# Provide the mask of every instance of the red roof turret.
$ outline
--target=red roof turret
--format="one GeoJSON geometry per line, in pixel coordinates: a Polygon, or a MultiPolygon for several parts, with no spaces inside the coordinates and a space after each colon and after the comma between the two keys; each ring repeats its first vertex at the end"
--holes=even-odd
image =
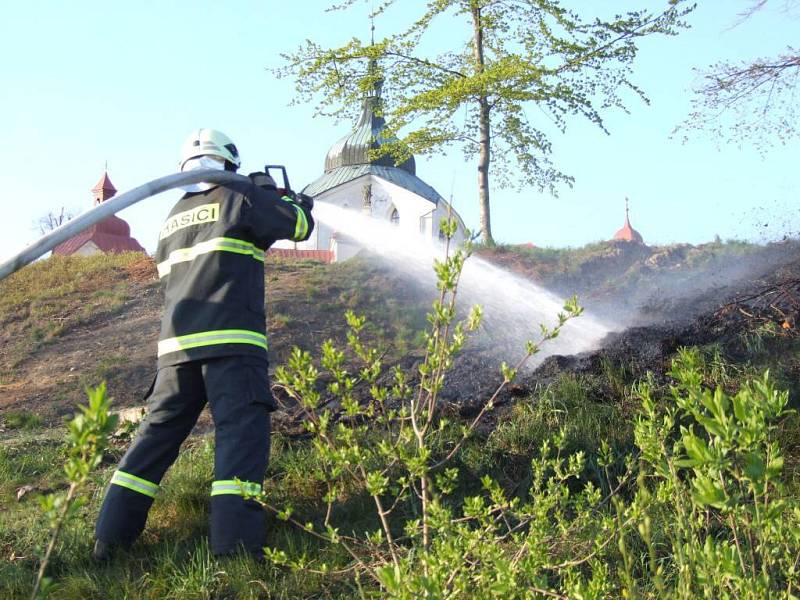
{"type": "Polygon", "coordinates": [[[629,213],[628,200],[626,197],[626,213],[624,226],[614,234],[613,240],[618,241],[625,241],[630,242],[643,243],[643,236],[631,226],[629,219],[629,213]]]}
{"type": "Polygon", "coordinates": [[[103,175],[95,186],[91,189],[96,205],[111,198],[115,195],[117,190],[112,183],[106,170],[103,175]]]}
{"type": "MultiPolygon", "coordinates": [[[[144,248],[130,235],[130,227],[127,222],[117,216],[112,215],[59,245],[53,250],[53,254],[68,255],[81,251],[81,253],[101,251],[106,252],[125,252],[132,251],[145,252],[144,248]]],[[[113,197],[117,191],[111,182],[106,171],[92,190],[95,206],[113,197]]]]}

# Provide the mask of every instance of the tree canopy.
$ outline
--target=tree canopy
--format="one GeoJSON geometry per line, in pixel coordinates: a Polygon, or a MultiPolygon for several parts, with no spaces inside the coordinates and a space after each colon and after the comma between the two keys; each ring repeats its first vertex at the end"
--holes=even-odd
{"type": "MultiPolygon", "coordinates": [[[[597,16],[585,17],[565,8],[560,0],[430,0],[412,24],[369,45],[356,38],[338,47],[327,48],[309,39],[294,52],[283,56],[286,62],[277,74],[296,78],[297,102],[317,101],[317,114],[345,116],[379,80],[383,82],[383,111],[388,123],[386,137],[397,141],[382,145],[378,152],[391,154],[399,163],[411,153],[425,155],[454,146],[462,150],[466,160],[477,160],[482,241],[493,244],[489,204],[490,175],[499,186],[513,185],[556,194],[560,185],[571,185],[574,177],[561,171],[552,156],[551,134],[564,131],[572,117],[584,118],[605,131],[603,115],[608,109],[624,109],[633,98],[647,101],[646,95],[632,80],[632,67],[640,38],[656,34],[675,35],[685,24],[681,19],[694,7],[672,0],[660,11],[639,10],[604,19],[597,16]]],[[[397,0],[386,0],[373,10],[374,18],[387,14],[397,0]]],[[[333,9],[347,10],[358,0],[348,0],[333,9]]]]}
{"type": "MultiPolygon", "coordinates": [[[[763,153],[772,148],[776,142],[784,143],[798,135],[798,102],[795,94],[800,74],[800,50],[788,45],[785,50],[776,56],[759,57],[737,62],[723,61],[698,70],[699,80],[692,103],[692,110],[686,121],[677,127],[675,131],[682,131],[685,140],[692,134],[702,133],[720,142],[741,144],[746,141],[763,153]]],[[[734,27],[753,17],[767,6],[769,0],[755,0],[739,15],[734,27]]],[[[781,7],[788,19],[800,18],[800,0],[783,0],[781,7]]]]}

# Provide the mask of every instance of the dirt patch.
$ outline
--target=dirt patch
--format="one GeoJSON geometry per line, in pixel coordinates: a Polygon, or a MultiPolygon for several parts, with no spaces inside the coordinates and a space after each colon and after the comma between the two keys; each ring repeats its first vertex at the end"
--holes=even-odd
{"type": "Polygon", "coordinates": [[[158,281],[158,275],[154,260],[148,256],[144,256],[140,259],[131,263],[125,267],[125,270],[133,281],[140,283],[152,283],[158,281]]]}
{"type": "MultiPolygon", "coordinates": [[[[95,275],[87,278],[80,275],[88,266],[78,261],[57,261],[43,273],[45,285],[65,291],[50,301],[46,290],[36,286],[36,273],[24,273],[26,285],[31,289],[27,300],[22,296],[4,312],[0,306],[0,414],[9,410],[25,410],[41,415],[47,424],[54,424],[74,412],[76,405],[85,401],[85,388],[105,380],[116,409],[141,405],[155,374],[157,344],[163,301],[152,258],[138,257],[112,269],[100,270],[90,263],[95,275]],[[33,302],[48,308],[35,321],[53,336],[21,345],[25,353],[15,353],[16,343],[31,336],[19,319],[30,314],[33,302]],[[126,285],[112,299],[119,304],[107,311],[107,291],[122,282],[126,285]]],[[[345,345],[344,311],[350,308],[365,314],[375,324],[364,334],[369,342],[391,347],[404,335],[411,338],[414,323],[423,324],[427,299],[416,297],[412,287],[396,279],[387,267],[368,261],[356,261],[350,264],[326,265],[310,261],[270,261],[266,264],[268,325],[271,366],[286,362],[293,345],[316,353],[323,342],[330,338],[345,345]],[[386,289],[394,290],[394,297],[386,300],[386,289]]],[[[210,419],[205,419],[198,427],[208,429],[210,419]]]]}
{"type": "Polygon", "coordinates": [[[41,347],[14,369],[14,380],[0,387],[0,412],[7,409],[23,409],[37,413],[50,422],[60,420],[63,416],[72,414],[76,405],[85,401],[85,388],[107,380],[109,394],[113,397],[115,406],[124,407],[140,404],[155,373],[155,351],[158,335],[160,314],[162,303],[158,289],[154,284],[136,286],[132,299],[126,302],[119,313],[86,322],[41,347]]]}

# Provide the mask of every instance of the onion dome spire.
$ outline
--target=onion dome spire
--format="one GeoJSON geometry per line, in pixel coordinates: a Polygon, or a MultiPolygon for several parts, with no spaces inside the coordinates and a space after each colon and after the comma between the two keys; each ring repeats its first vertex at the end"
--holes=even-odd
{"type": "Polygon", "coordinates": [[[369,153],[387,142],[396,140],[382,136],[385,125],[385,120],[380,114],[381,96],[383,84],[383,79],[377,75],[377,62],[374,58],[369,61],[369,72],[373,77],[373,86],[364,98],[362,112],[358,122],[351,133],[337,141],[330,149],[325,160],[325,173],[340,167],[362,165],[376,165],[401,168],[414,176],[415,172],[415,161],[413,155],[397,166],[390,155],[382,156],[377,159],[370,159],[369,153]]]}
{"type": "Polygon", "coordinates": [[[629,218],[629,201],[626,196],[625,203],[625,222],[623,227],[614,234],[613,240],[630,242],[643,243],[643,236],[631,226],[629,218]]]}

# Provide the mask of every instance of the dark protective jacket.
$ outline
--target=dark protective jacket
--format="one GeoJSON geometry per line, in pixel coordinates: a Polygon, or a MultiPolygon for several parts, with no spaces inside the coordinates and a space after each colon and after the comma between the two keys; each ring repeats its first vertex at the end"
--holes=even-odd
{"type": "Polygon", "coordinates": [[[267,359],[264,275],[265,252],[277,239],[306,240],[313,229],[312,215],[285,195],[247,183],[234,182],[221,185],[204,192],[186,194],[173,208],[160,233],[156,256],[157,269],[165,292],[165,306],[158,345],[158,368],[191,361],[225,356],[246,355],[267,359]]]}

